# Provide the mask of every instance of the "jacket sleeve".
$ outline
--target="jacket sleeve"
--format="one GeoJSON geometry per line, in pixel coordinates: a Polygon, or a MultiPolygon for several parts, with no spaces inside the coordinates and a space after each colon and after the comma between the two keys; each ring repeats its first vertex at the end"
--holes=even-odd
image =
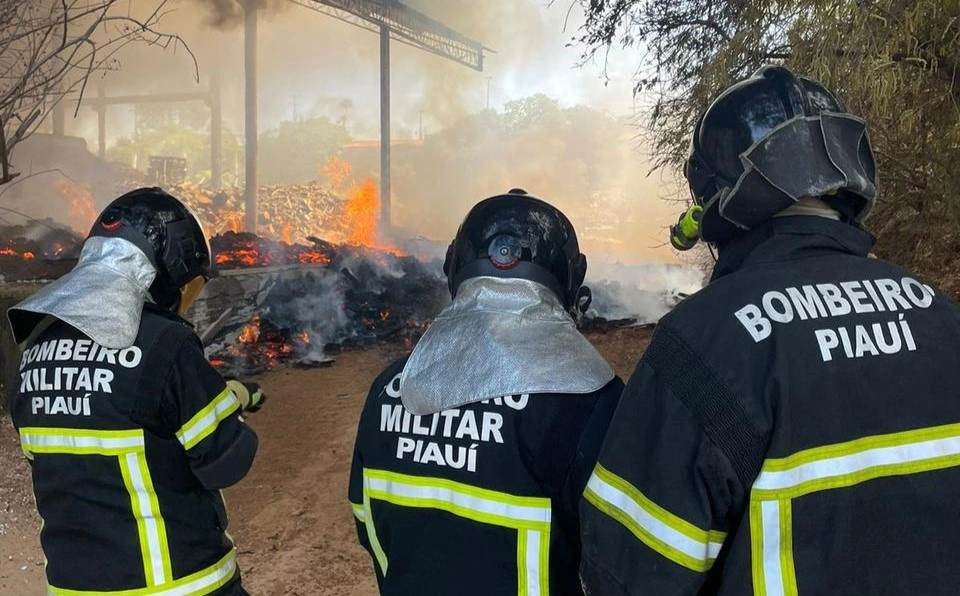
{"type": "Polygon", "coordinates": [[[353,460],[350,473],[349,484],[349,492],[348,496],[356,529],[359,542],[367,551],[371,551],[367,530],[365,525],[366,521],[363,492],[363,463],[361,454],[359,448],[360,433],[358,432],[353,454],[353,460]]]}
{"type": "Polygon", "coordinates": [[[176,438],[186,451],[192,471],[207,489],[214,490],[230,486],[241,480],[251,467],[257,448],[257,435],[240,418],[240,404],[218,372],[209,364],[198,341],[185,341],[180,345],[168,374],[161,405],[161,417],[170,421],[176,438]]]}
{"type": "Polygon", "coordinates": [[[595,466],[600,449],[624,387],[623,381],[617,376],[598,392],[596,402],[583,427],[568,472],[562,496],[562,509],[568,511],[573,520],[579,521],[579,504],[588,481],[595,466]]]}
{"type": "Polygon", "coordinates": [[[723,385],[706,365],[673,332],[659,329],[627,385],[581,501],[582,556],[581,575],[588,596],[636,596],[652,594],[663,596],[693,596],[709,579],[709,571],[724,548],[727,534],[735,528],[749,493],[751,471],[762,459],[763,438],[741,408],[739,398],[723,385]]]}
{"type": "Polygon", "coordinates": [[[374,566],[377,572],[378,583],[382,578],[380,567],[376,564],[377,556],[371,543],[367,527],[369,508],[365,507],[364,486],[364,463],[363,452],[365,443],[376,440],[367,429],[376,429],[376,420],[370,420],[370,412],[376,409],[387,383],[404,368],[405,358],[393,363],[378,375],[371,385],[360,416],[355,441],[349,481],[348,498],[354,519],[359,543],[368,551],[375,562],[374,566]]]}

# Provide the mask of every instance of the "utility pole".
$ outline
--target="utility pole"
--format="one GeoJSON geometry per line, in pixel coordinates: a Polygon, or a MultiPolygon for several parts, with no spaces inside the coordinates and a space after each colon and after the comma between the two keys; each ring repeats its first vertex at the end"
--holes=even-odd
{"type": "Polygon", "coordinates": [[[492,77],[487,75],[486,80],[487,83],[486,88],[486,105],[485,109],[488,110],[490,109],[490,95],[491,81],[492,77]]]}

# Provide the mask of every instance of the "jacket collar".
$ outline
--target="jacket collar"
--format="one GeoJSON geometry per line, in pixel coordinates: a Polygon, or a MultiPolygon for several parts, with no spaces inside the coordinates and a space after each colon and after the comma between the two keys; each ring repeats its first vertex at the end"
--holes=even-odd
{"type": "Polygon", "coordinates": [[[859,226],[815,216],[789,216],[774,218],[762,225],[739,236],[719,247],[719,257],[714,269],[711,281],[739,270],[763,263],[779,262],[826,253],[844,253],[866,257],[875,242],[875,238],[859,226]]]}

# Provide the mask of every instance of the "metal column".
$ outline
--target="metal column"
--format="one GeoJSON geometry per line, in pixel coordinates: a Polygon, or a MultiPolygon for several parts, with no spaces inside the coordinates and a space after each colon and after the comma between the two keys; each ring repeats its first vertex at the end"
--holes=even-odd
{"type": "Polygon", "coordinates": [[[258,196],[257,165],[258,139],[257,116],[257,68],[256,64],[257,44],[257,0],[247,0],[245,7],[244,51],[245,85],[245,178],[246,182],[245,201],[245,230],[256,234],[258,218],[258,196]]]}
{"type": "Polygon", "coordinates": [[[210,139],[211,147],[211,185],[216,189],[222,188],[223,153],[222,126],[221,91],[219,64],[216,64],[211,74],[208,104],[210,109],[211,121],[210,139]]]}
{"type": "MultiPolygon", "coordinates": [[[[96,107],[98,118],[98,157],[101,159],[105,159],[106,144],[106,113],[107,107],[104,103],[96,107]]],[[[98,95],[101,99],[105,97],[104,85],[101,79],[98,85],[98,95]]]]}
{"type": "Polygon", "coordinates": [[[391,144],[390,109],[390,33],[388,27],[381,25],[380,30],[380,190],[381,216],[380,229],[385,231],[390,229],[391,217],[390,203],[391,199],[390,170],[391,144]]]}

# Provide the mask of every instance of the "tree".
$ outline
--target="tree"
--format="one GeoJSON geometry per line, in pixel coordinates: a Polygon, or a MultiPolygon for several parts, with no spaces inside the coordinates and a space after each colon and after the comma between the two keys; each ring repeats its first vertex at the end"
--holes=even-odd
{"type": "Polygon", "coordinates": [[[298,183],[318,179],[321,166],[351,139],[343,124],[331,122],[327,117],[320,117],[294,121],[284,121],[275,129],[261,133],[259,143],[260,163],[259,167],[262,181],[267,184],[278,183],[298,183]]]}
{"type": "Polygon", "coordinates": [[[117,52],[130,43],[144,43],[164,48],[181,47],[190,52],[179,36],[156,29],[170,0],[152,0],[151,9],[140,18],[129,12],[129,4],[120,0],[0,0],[0,184],[5,184],[18,175],[10,170],[10,155],[17,144],[32,133],[57,104],[68,99],[76,100],[78,111],[88,82],[95,74],[118,68],[117,52]]]}
{"type": "Polygon", "coordinates": [[[960,295],[960,279],[948,278],[959,263],[960,236],[952,231],[960,222],[960,87],[960,0],[647,0],[579,0],[586,12],[586,23],[579,39],[588,58],[615,44],[644,48],[647,53],[637,70],[635,91],[652,98],[645,125],[658,166],[678,167],[687,156],[690,133],[697,117],[722,89],[766,63],[781,62],[835,90],[850,111],[866,119],[879,165],[881,196],[870,225],[878,234],[878,253],[908,266],[915,267],[960,295]]]}
{"type": "MultiPolygon", "coordinates": [[[[150,156],[174,156],[187,158],[188,170],[196,182],[208,181],[211,175],[210,162],[211,157],[210,142],[210,111],[201,101],[187,103],[165,104],[149,104],[138,106],[136,112],[134,134],[132,138],[120,138],[106,150],[107,159],[145,170],[150,156]]],[[[242,177],[242,173],[231,169],[232,164],[242,164],[243,150],[236,133],[224,125],[222,132],[222,155],[226,170],[224,174],[225,179],[237,181],[242,177]]]]}

